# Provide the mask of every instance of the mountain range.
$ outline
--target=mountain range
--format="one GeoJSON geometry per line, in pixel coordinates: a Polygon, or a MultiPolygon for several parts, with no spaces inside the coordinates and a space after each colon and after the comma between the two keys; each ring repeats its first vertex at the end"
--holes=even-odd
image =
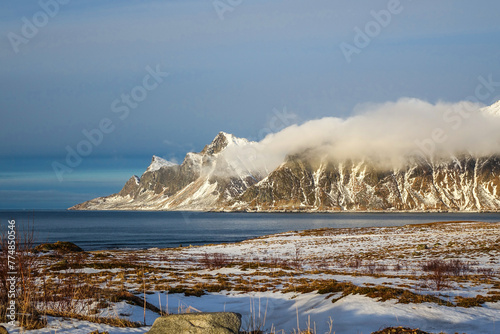
{"type": "MultiPolygon", "coordinates": [[[[500,155],[493,154],[482,156],[469,153],[451,154],[444,156],[427,158],[420,156],[409,157],[404,165],[396,167],[382,167],[370,159],[347,159],[337,160],[329,156],[313,155],[306,151],[287,155],[280,165],[269,170],[254,167],[249,159],[241,159],[225,153],[250,147],[255,143],[221,131],[200,153],[188,153],[181,164],[172,163],[154,155],[151,164],[141,176],[131,176],[119,193],[93,199],[69,208],[73,210],[154,210],[219,211],[294,211],[317,212],[360,211],[500,211],[500,155]]],[[[498,115],[500,111],[500,101],[482,111],[498,115]]]]}

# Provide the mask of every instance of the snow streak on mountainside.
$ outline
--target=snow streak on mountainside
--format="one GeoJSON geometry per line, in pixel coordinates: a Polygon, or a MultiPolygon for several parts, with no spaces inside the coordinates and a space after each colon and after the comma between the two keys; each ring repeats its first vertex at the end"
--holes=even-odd
{"type": "Polygon", "coordinates": [[[141,177],[133,176],[119,193],[91,200],[70,208],[80,210],[173,210],[322,211],[427,211],[495,211],[500,210],[500,102],[485,108],[465,103],[432,105],[421,100],[404,99],[397,102],[369,107],[368,112],[345,119],[327,118],[289,127],[256,143],[222,132],[199,153],[188,153],[181,164],[175,164],[154,155],[150,165],[141,177]]]}
{"type": "Polygon", "coordinates": [[[500,209],[500,157],[475,158],[468,156],[435,162],[421,161],[400,170],[377,170],[367,161],[346,161],[335,163],[324,161],[315,163],[294,155],[264,179],[246,191],[238,200],[231,204],[231,208],[236,210],[269,211],[289,210],[318,211],[378,211],[382,210],[411,211],[495,211],[500,209]]]}

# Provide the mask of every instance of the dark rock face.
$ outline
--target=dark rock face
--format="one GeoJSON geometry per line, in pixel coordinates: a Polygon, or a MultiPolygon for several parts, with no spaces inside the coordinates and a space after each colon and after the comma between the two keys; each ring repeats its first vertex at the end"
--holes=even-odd
{"type": "Polygon", "coordinates": [[[211,155],[219,153],[228,145],[228,140],[226,134],[222,132],[220,132],[214,139],[211,144],[204,147],[204,148],[200,153],[202,154],[206,154],[211,155]]]}
{"type": "Polygon", "coordinates": [[[131,195],[131,196],[135,197],[139,189],[139,186],[140,178],[134,175],[128,180],[122,189],[119,193],[120,196],[124,196],[131,195]]]}
{"type": "Polygon", "coordinates": [[[140,185],[139,184],[140,192],[136,195],[139,195],[149,190],[156,194],[162,194],[170,196],[179,191],[195,180],[200,177],[201,170],[201,166],[197,165],[192,159],[186,158],[182,164],[183,165],[176,165],[168,167],[164,167],[155,171],[147,171],[142,175],[140,185]]]}
{"type": "Polygon", "coordinates": [[[181,314],[164,316],[157,318],[148,334],[224,334],[238,334],[241,324],[241,315],[236,313],[224,312],[217,313],[207,313],[181,314]]]}

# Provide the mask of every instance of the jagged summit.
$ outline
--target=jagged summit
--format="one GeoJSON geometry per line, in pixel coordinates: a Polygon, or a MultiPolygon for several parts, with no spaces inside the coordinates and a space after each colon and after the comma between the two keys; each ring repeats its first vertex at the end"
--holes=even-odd
{"type": "Polygon", "coordinates": [[[235,145],[240,146],[249,143],[247,139],[235,137],[234,135],[226,133],[221,131],[214,139],[210,144],[205,146],[203,150],[199,153],[204,154],[211,154],[209,155],[217,154],[227,147],[235,145]]]}
{"type": "Polygon", "coordinates": [[[163,167],[168,167],[173,166],[178,164],[174,163],[162,158],[155,155],[153,155],[152,160],[150,165],[147,169],[147,171],[155,171],[163,167]]]}

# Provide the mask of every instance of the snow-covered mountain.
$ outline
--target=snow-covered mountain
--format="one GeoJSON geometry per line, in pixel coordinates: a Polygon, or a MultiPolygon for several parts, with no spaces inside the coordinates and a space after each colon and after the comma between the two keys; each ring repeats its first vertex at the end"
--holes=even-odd
{"type": "Polygon", "coordinates": [[[69,209],[82,210],[211,210],[242,194],[247,188],[261,180],[262,176],[241,167],[242,165],[229,160],[220,154],[225,150],[234,146],[244,146],[251,143],[245,139],[241,139],[221,131],[211,143],[198,153],[188,153],[180,166],[154,155],[150,165],[141,177],[135,176],[131,177],[119,193],[94,199],[77,205],[69,209]]]}
{"type": "Polygon", "coordinates": [[[500,100],[495,103],[489,106],[482,108],[481,110],[483,113],[495,116],[500,116],[500,100]]]}
{"type": "MultiPolygon", "coordinates": [[[[294,211],[493,211],[500,211],[500,155],[479,156],[467,153],[428,158],[410,155],[405,165],[395,168],[383,167],[368,159],[335,160],[330,156],[311,155],[308,151],[287,156],[284,162],[270,170],[255,167],[251,159],[241,158],[248,152],[255,151],[256,143],[221,132],[200,153],[188,153],[181,164],[175,164],[154,155],[150,165],[141,177],[132,176],[119,193],[94,199],[77,205],[69,209],[82,210],[157,210],[294,211]],[[233,152],[244,152],[239,155],[233,152]]],[[[491,106],[481,109],[482,113],[492,116],[500,116],[500,101],[491,106]]]]}
{"type": "Polygon", "coordinates": [[[335,163],[327,160],[314,162],[299,156],[288,157],[287,161],[265,178],[245,191],[235,202],[231,203],[231,208],[237,210],[266,211],[286,210],[321,211],[446,211],[493,211],[500,210],[500,156],[477,158],[465,155],[450,159],[431,162],[423,160],[410,164],[405,169],[382,170],[374,168],[369,161],[344,161],[335,163]]]}

